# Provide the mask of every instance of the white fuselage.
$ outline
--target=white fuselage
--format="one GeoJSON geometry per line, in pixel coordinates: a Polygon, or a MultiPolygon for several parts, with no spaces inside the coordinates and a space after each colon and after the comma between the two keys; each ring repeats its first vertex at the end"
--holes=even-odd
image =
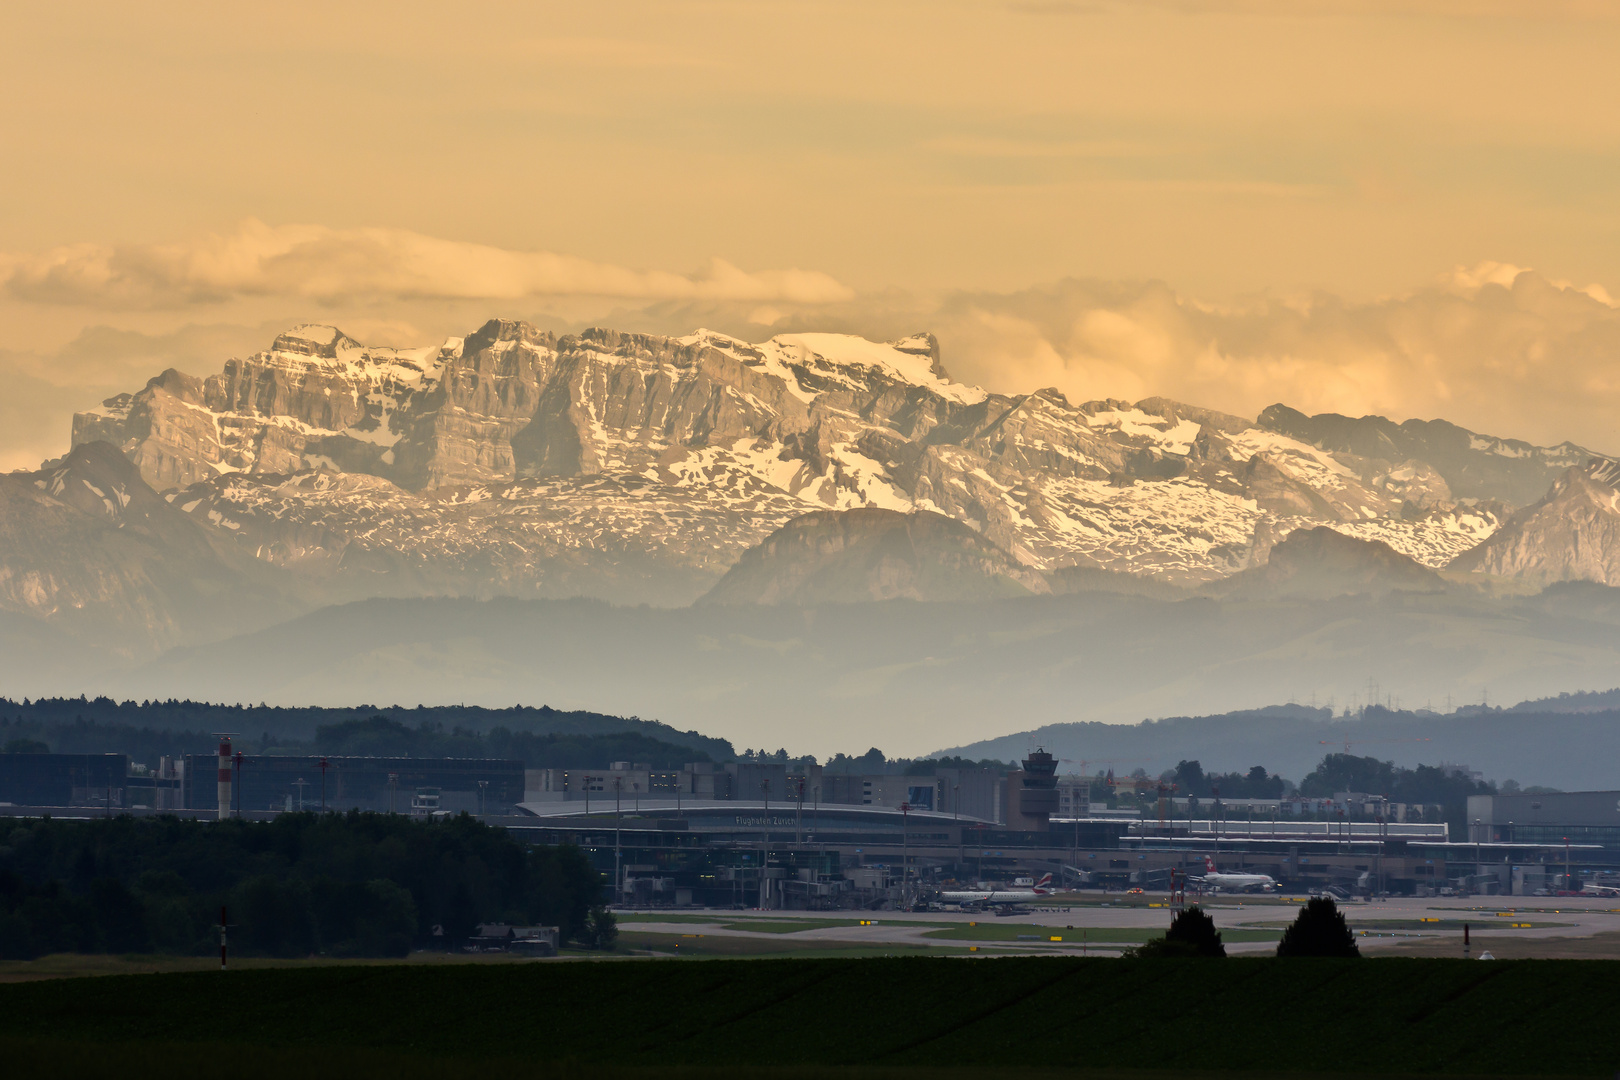
{"type": "Polygon", "coordinates": [[[1044,899],[1051,895],[1047,891],[1028,889],[963,891],[948,891],[940,893],[939,900],[949,903],[983,903],[994,904],[1029,903],[1044,899]]]}
{"type": "Polygon", "coordinates": [[[1210,887],[1228,889],[1267,889],[1276,887],[1277,883],[1270,875],[1258,874],[1226,873],[1217,871],[1208,873],[1198,880],[1203,884],[1210,887]]]}

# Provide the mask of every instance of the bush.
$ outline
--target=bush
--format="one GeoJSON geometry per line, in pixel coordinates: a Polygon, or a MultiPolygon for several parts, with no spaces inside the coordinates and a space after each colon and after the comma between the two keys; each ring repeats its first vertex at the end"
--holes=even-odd
{"type": "Polygon", "coordinates": [[[1311,898],[1284,933],[1277,950],[1278,957],[1330,957],[1353,958],[1360,956],[1359,949],[1343,915],[1331,897],[1311,898]]]}
{"type": "Polygon", "coordinates": [[[1169,929],[1164,937],[1151,940],[1129,951],[1128,955],[1136,957],[1225,957],[1226,953],[1220,935],[1211,917],[1196,905],[1179,913],[1173,918],[1169,929]]]}
{"type": "Polygon", "coordinates": [[[595,907],[589,912],[584,938],[587,945],[594,949],[610,950],[615,947],[618,935],[617,921],[613,913],[604,907],[595,907]]]}

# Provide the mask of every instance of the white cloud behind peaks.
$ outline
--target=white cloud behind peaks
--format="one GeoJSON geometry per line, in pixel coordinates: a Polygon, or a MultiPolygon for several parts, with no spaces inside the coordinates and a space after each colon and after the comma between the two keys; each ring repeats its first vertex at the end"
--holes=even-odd
{"type": "Polygon", "coordinates": [[[1201,303],[1157,282],[1126,283],[1073,280],[1007,294],[956,294],[929,320],[939,337],[952,373],[990,389],[1013,393],[1037,385],[1054,385],[1074,400],[1160,395],[1251,417],[1275,401],[1306,411],[1448,419],[1477,430],[1544,443],[1572,440],[1606,453],[1620,452],[1612,418],[1620,407],[1620,312],[1602,285],[1578,287],[1508,263],[1487,263],[1445,274],[1431,286],[1374,300],[1352,300],[1324,293],[1294,298],[1264,296],[1222,305],[1201,303]]]}
{"type": "Polygon", "coordinates": [[[748,272],[716,257],[693,273],[633,269],[550,252],[520,251],[438,238],[394,227],[338,229],[317,225],[270,225],[248,218],[234,230],[182,242],[119,245],[73,244],[34,253],[0,254],[0,286],[13,300],[112,309],[165,309],[220,302],[241,297],[284,297],[333,304],[365,300],[514,300],[549,297],[599,297],[638,301],[693,300],[816,305],[851,299],[852,291],[822,272],[793,269],[748,272]]]}

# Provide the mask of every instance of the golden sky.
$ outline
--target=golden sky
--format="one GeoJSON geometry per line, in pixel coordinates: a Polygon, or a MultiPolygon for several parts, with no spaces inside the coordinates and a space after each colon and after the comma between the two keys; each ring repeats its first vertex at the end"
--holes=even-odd
{"type": "Polygon", "coordinates": [[[953,374],[1008,393],[1056,384],[1073,398],[1162,394],[1250,415],[1279,399],[1304,409],[1444,417],[1497,434],[1620,451],[1613,421],[1620,395],[1620,0],[1429,0],[886,2],[325,3],[10,4],[0,25],[0,469],[27,466],[66,448],[68,414],[173,364],[204,374],[296,321],[332,321],[368,342],[419,345],[502,314],[572,329],[592,322],[681,333],[707,324],[756,339],[807,325],[887,336],[933,328],[953,374]]]}

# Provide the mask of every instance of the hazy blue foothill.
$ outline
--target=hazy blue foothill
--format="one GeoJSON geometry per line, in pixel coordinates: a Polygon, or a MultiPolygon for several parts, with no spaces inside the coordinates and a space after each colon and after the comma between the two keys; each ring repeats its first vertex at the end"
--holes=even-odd
{"type": "Polygon", "coordinates": [[[812,730],[827,752],[879,744],[906,755],[950,749],[1007,760],[1041,743],[1065,758],[1202,758],[1207,767],[1236,771],[1257,764],[1298,777],[1320,760],[1326,741],[1430,738],[1374,750],[1405,764],[1457,760],[1493,775],[1570,788],[1605,786],[1620,727],[1597,713],[1497,714],[1494,706],[1579,688],[1608,689],[1620,667],[1620,610],[1616,589],[1568,584],[1531,597],[1495,599],[1419,594],[1290,601],[1171,600],[1098,592],[958,604],[899,601],[809,608],[704,606],[686,609],[621,608],[594,601],[375,600],[322,610],[284,627],[174,653],[137,671],[105,679],[113,696],[294,703],[332,701],[544,701],[625,715],[656,715],[672,726],[800,749],[812,730]],[[1404,708],[1354,721],[1330,719],[1325,702],[1335,695],[1335,714],[1367,702],[1369,676],[1404,708]],[[1409,711],[1478,701],[1487,692],[1493,708],[1443,716],[1409,711]],[[1257,706],[1314,694],[1319,704],[1249,714],[1257,706]],[[1219,721],[1141,720],[1222,715],[1219,721]]]}

